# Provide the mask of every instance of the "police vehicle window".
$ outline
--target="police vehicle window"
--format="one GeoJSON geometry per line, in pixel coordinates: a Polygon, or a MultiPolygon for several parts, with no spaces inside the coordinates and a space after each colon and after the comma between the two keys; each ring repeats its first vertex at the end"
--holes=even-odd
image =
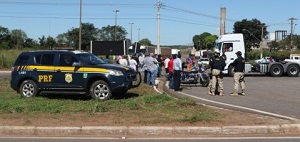
{"type": "Polygon", "coordinates": [[[39,64],[44,65],[54,65],[54,60],[55,54],[43,54],[41,59],[41,63],[39,64]]]}
{"type": "Polygon", "coordinates": [[[37,64],[41,64],[41,61],[42,55],[36,55],[34,58],[34,62],[37,64]]]}
{"type": "Polygon", "coordinates": [[[16,61],[14,65],[15,66],[21,65],[25,65],[29,59],[29,56],[27,55],[20,55],[16,61]]]}
{"type": "Polygon", "coordinates": [[[72,66],[74,62],[78,62],[78,60],[74,57],[70,55],[65,54],[61,54],[60,56],[59,65],[62,66],[72,66]]]}
{"type": "Polygon", "coordinates": [[[98,57],[93,54],[77,54],[79,57],[84,63],[84,64],[93,65],[101,64],[105,64],[105,62],[98,57]]]}
{"type": "Polygon", "coordinates": [[[232,52],[233,50],[233,43],[224,43],[223,47],[223,51],[228,52],[232,52]]]}

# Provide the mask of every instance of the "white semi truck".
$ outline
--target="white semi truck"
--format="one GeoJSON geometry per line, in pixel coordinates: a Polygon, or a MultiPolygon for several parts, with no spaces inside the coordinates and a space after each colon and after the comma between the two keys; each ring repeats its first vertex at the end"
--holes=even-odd
{"type": "MultiPolygon", "coordinates": [[[[225,54],[227,58],[226,61],[226,66],[223,72],[225,74],[229,74],[227,75],[233,76],[234,72],[234,68],[232,65],[233,62],[237,57],[235,53],[238,51],[242,51],[242,57],[246,58],[246,53],[243,34],[229,34],[221,35],[216,41],[215,51],[219,51],[221,54],[225,54]]],[[[287,75],[291,77],[298,77],[300,68],[300,65],[296,63],[288,62],[281,61],[279,62],[274,61],[274,62],[251,64],[247,62],[245,65],[245,73],[258,72],[268,74],[275,77],[279,77],[286,74],[287,75]]]]}

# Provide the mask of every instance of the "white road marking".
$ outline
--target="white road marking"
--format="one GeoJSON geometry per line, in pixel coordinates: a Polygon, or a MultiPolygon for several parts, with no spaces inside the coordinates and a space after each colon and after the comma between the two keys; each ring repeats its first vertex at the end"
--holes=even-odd
{"type": "Polygon", "coordinates": [[[227,106],[233,107],[241,109],[248,110],[250,111],[259,113],[272,116],[280,118],[284,118],[284,119],[296,121],[300,121],[299,119],[294,118],[286,116],[273,113],[264,111],[251,108],[244,107],[230,104],[219,102],[207,99],[194,96],[186,93],[181,92],[177,92],[179,93],[186,96],[194,98],[200,100],[213,103],[222,105],[227,106]]]}

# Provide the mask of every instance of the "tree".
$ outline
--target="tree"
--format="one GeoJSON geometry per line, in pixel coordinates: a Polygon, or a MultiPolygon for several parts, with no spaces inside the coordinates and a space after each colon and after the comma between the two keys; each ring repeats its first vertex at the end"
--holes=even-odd
{"type": "Polygon", "coordinates": [[[145,38],[139,41],[140,45],[148,46],[152,46],[151,41],[147,38],[145,38]]]}
{"type": "Polygon", "coordinates": [[[277,50],[279,47],[279,43],[275,41],[271,41],[269,45],[270,49],[270,51],[275,50],[277,50]]]}
{"type": "Polygon", "coordinates": [[[37,42],[38,41],[36,41],[31,38],[27,38],[25,41],[24,46],[26,48],[38,48],[39,46],[37,42]]]}
{"type": "MultiPolygon", "coordinates": [[[[262,22],[256,19],[253,19],[248,21],[247,19],[243,19],[242,21],[235,22],[234,25],[234,33],[243,33],[245,41],[245,45],[248,50],[251,50],[251,47],[257,47],[257,49],[260,45],[260,42],[262,38],[262,27],[266,26],[265,25],[265,23],[260,23],[262,22]]],[[[266,30],[266,28],[263,28],[263,37],[265,37],[268,33],[266,30]]]]}
{"type": "Polygon", "coordinates": [[[212,48],[214,44],[216,39],[217,39],[217,36],[211,35],[210,33],[206,32],[203,33],[199,35],[195,35],[193,38],[194,47],[198,50],[203,49],[207,49],[212,48]]]}
{"type": "MultiPolygon", "coordinates": [[[[100,40],[107,41],[114,41],[115,39],[115,26],[111,26],[109,25],[105,27],[103,27],[101,28],[100,33],[100,40]]],[[[124,28],[120,26],[116,26],[116,38],[117,42],[119,40],[124,40],[126,39],[126,35],[128,34],[125,29],[126,28],[124,28]]]]}
{"type": "Polygon", "coordinates": [[[53,38],[54,37],[48,36],[46,40],[46,44],[47,48],[52,49],[56,43],[55,39],[53,38]]]}
{"type": "Polygon", "coordinates": [[[203,39],[203,43],[205,44],[206,49],[212,49],[214,47],[216,39],[217,39],[217,36],[213,35],[210,35],[208,36],[203,39]]]}
{"type": "Polygon", "coordinates": [[[72,47],[73,47],[75,46],[71,44],[70,45],[68,41],[67,34],[65,33],[61,33],[63,34],[59,34],[56,38],[56,42],[57,44],[55,45],[59,46],[63,46],[62,47],[66,45],[68,45],[72,47]]]}
{"type": "Polygon", "coordinates": [[[14,48],[19,49],[24,47],[25,40],[27,39],[27,36],[25,32],[19,29],[15,29],[11,31],[11,37],[12,43],[14,46],[14,48]]]}
{"type": "Polygon", "coordinates": [[[194,47],[198,50],[200,50],[200,44],[201,40],[200,39],[200,35],[194,35],[193,38],[194,47]]]}
{"type": "Polygon", "coordinates": [[[9,29],[4,27],[0,26],[0,42],[1,40],[0,45],[0,49],[9,49],[11,44],[11,37],[9,29]]]}
{"type": "Polygon", "coordinates": [[[39,39],[39,43],[41,48],[46,48],[46,39],[44,35],[40,38],[37,39],[39,39]]]}
{"type": "MultiPolygon", "coordinates": [[[[83,50],[87,50],[89,47],[91,39],[93,41],[100,39],[99,38],[100,34],[100,30],[90,23],[82,23],[82,32],[81,30],[82,36],[82,46],[81,46],[83,50]]],[[[79,28],[74,28],[73,26],[73,28],[69,30],[65,33],[61,34],[56,37],[56,42],[57,40],[58,45],[69,46],[79,47],[79,28]]]]}

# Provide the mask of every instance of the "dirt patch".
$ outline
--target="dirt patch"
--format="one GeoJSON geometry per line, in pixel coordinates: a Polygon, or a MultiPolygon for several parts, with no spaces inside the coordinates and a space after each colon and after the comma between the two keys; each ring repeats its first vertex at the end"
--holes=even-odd
{"type": "Polygon", "coordinates": [[[22,114],[18,114],[4,115],[8,117],[0,117],[0,125],[3,126],[240,126],[263,125],[272,125],[289,124],[294,123],[293,121],[285,120],[272,117],[255,114],[219,109],[215,110],[223,116],[220,120],[211,122],[196,122],[192,123],[188,122],[162,122],[156,123],[155,120],[150,120],[156,118],[147,118],[147,119],[136,116],[121,118],[119,113],[113,113],[109,112],[101,113],[95,113],[91,115],[82,112],[78,113],[61,113],[54,116],[51,114],[42,114],[37,117],[32,117],[22,118],[22,114]]]}

